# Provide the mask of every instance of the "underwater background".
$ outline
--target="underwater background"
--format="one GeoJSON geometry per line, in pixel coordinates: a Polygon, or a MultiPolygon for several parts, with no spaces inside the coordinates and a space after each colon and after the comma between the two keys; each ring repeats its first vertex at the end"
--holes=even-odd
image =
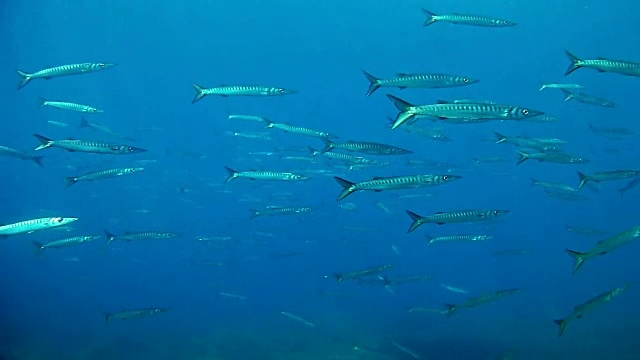
{"type": "Polygon", "coordinates": [[[572,260],[563,249],[586,251],[605,238],[640,225],[639,188],[620,195],[621,181],[584,187],[579,202],[553,197],[531,185],[530,177],[579,186],[577,173],[640,168],[638,137],[609,138],[590,130],[589,125],[639,130],[637,97],[640,79],[582,69],[563,77],[569,63],[564,49],[586,58],[640,59],[640,24],[637,19],[640,3],[595,1],[299,1],[1,1],[0,87],[4,109],[0,144],[32,153],[39,144],[33,133],[56,139],[81,139],[130,144],[148,151],[125,156],[86,154],[55,149],[39,150],[45,166],[1,156],[0,224],[51,216],[79,217],[71,226],[1,239],[0,354],[1,359],[596,359],[638,359],[640,331],[638,243],[589,261],[579,272],[572,274],[572,260]],[[473,124],[442,124],[420,119],[445,131],[451,142],[432,141],[388,126],[398,111],[385,96],[387,92],[420,105],[443,99],[479,99],[532,107],[559,119],[553,122],[495,121],[473,124]],[[359,140],[389,144],[412,150],[413,154],[375,157],[389,165],[352,170],[333,161],[287,161],[286,156],[308,157],[307,145],[319,150],[326,146],[321,140],[268,129],[261,122],[228,120],[229,114],[248,114],[337,134],[336,141],[359,140]],[[519,166],[516,148],[493,141],[494,131],[511,135],[562,138],[568,151],[589,158],[588,164],[558,164],[528,161],[519,166]],[[434,173],[463,176],[451,185],[394,191],[356,193],[337,203],[341,189],[332,176],[358,181],[379,177],[434,173]],[[367,98],[368,83],[361,69],[383,78],[400,72],[465,74],[481,81],[470,86],[435,89],[380,89],[367,98]],[[421,214],[475,208],[510,210],[503,218],[481,224],[427,224],[407,235],[407,209],[421,214]],[[125,242],[101,240],[35,255],[32,241],[47,242],[78,235],[102,235],[106,229],[112,233],[157,231],[177,233],[175,238],[125,242]],[[193,83],[211,87],[222,85],[265,85],[297,90],[298,94],[272,97],[207,97],[192,105],[193,83]],[[91,74],[34,81],[18,92],[16,70],[32,72],[49,67],[86,62],[118,63],[116,67],[91,74]],[[517,27],[492,28],[436,23],[424,28],[422,7],[436,13],[472,13],[511,19],[517,27]],[[389,276],[430,275],[429,281],[387,286],[347,280],[339,284],[332,275],[390,264],[389,276]],[[615,109],[564,101],[559,90],[538,91],[543,83],[582,83],[591,93],[616,101],[615,109]],[[608,290],[631,283],[626,293],[570,324],[560,338],[554,320],[568,316],[576,306],[608,290]],[[104,109],[104,113],[82,115],[129,139],[79,127],[81,114],[40,106],[40,99],[71,101],[104,109]],[[291,171],[312,177],[300,183],[238,179],[228,182],[224,165],[237,170],[291,171]],[[508,288],[522,289],[518,294],[447,317],[435,310],[480,294],[508,288]],[[141,174],[65,187],[64,178],[102,169],[143,166],[141,174]],[[427,236],[460,234],[491,234],[493,238],[484,242],[427,245],[427,236]],[[307,214],[251,218],[251,210],[272,206],[313,207],[307,214]],[[142,318],[105,321],[104,314],[139,308],[171,308],[165,313],[142,318]],[[603,234],[581,236],[567,227],[599,229],[603,234]],[[430,163],[422,168],[408,159],[430,163]],[[435,311],[408,311],[419,307],[435,311]]]}

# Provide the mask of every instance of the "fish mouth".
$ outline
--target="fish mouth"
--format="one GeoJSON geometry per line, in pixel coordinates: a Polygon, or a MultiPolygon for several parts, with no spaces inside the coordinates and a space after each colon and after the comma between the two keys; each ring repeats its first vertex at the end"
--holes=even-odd
{"type": "Polygon", "coordinates": [[[103,68],[106,69],[118,66],[118,64],[116,63],[105,63],[103,68]]]}
{"type": "Polygon", "coordinates": [[[279,94],[285,95],[294,94],[298,94],[299,92],[299,91],[291,89],[282,89],[283,91],[279,94]]]}

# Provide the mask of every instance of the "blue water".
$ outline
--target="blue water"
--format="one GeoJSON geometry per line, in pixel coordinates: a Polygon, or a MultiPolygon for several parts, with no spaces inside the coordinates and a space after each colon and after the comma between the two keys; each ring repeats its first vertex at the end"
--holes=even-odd
{"type": "Polygon", "coordinates": [[[604,237],[568,234],[564,224],[595,227],[612,235],[639,225],[638,188],[620,197],[617,190],[627,182],[617,181],[582,190],[588,201],[572,202],[547,197],[529,178],[578,184],[576,169],[585,172],[640,168],[637,139],[613,141],[588,132],[588,124],[629,128],[640,134],[637,110],[638,79],[582,69],[565,78],[565,48],[583,57],[640,60],[638,3],[631,1],[459,1],[425,3],[421,1],[265,1],[115,2],[39,0],[1,2],[0,90],[4,104],[0,144],[30,151],[38,145],[34,132],[55,139],[71,138],[118,142],[117,138],[77,127],[79,114],[38,106],[39,98],[87,103],[106,111],[88,117],[136,140],[132,145],[149,149],[147,153],[123,156],[70,153],[56,148],[43,150],[45,167],[3,156],[0,222],[9,223],[46,216],[72,216],[81,218],[68,229],[49,230],[1,240],[0,359],[411,359],[393,341],[428,359],[493,359],[511,352],[514,359],[638,359],[640,327],[640,290],[636,287],[569,325],[561,338],[553,321],[569,314],[573,307],[604,291],[636,281],[638,243],[590,261],[574,276],[564,248],[586,251],[604,237]],[[454,142],[434,142],[400,130],[389,131],[385,118],[397,114],[386,92],[417,103],[459,98],[486,99],[539,109],[561,120],[555,123],[497,122],[469,125],[439,125],[454,142]],[[412,155],[383,158],[393,163],[388,167],[348,171],[333,164],[280,161],[280,155],[304,155],[306,146],[323,147],[319,140],[263,129],[259,123],[226,120],[228,113],[259,115],[278,121],[324,130],[348,139],[382,142],[414,150],[412,155]],[[278,183],[239,179],[227,184],[224,167],[287,171],[330,170],[354,182],[384,176],[443,171],[464,176],[461,180],[441,187],[376,193],[360,191],[344,200],[357,206],[352,210],[341,209],[335,199],[341,189],[330,176],[318,174],[306,182],[278,183]],[[494,133],[563,138],[568,151],[591,159],[586,165],[561,165],[529,161],[516,167],[517,154],[512,146],[482,141],[494,133]],[[478,84],[458,88],[427,90],[381,89],[368,98],[362,68],[384,78],[399,72],[440,72],[467,75],[481,80],[478,84]],[[425,225],[409,235],[407,209],[423,214],[469,208],[509,209],[510,213],[496,222],[472,225],[425,225]],[[71,236],[102,233],[106,229],[117,234],[129,231],[172,231],[181,235],[174,239],[104,244],[104,240],[34,255],[32,241],[47,242],[71,236]],[[299,90],[297,95],[263,98],[225,98],[210,96],[191,106],[194,82],[206,86],[225,84],[277,86],[299,90]],[[386,288],[347,281],[338,285],[330,274],[393,263],[389,275],[434,275],[431,281],[386,288]],[[522,288],[522,293],[477,308],[463,309],[450,319],[435,313],[408,313],[410,307],[441,308],[443,303],[462,303],[467,296],[445,290],[441,284],[463,287],[473,296],[506,288],[522,288]],[[455,12],[491,15],[516,21],[517,27],[492,29],[437,23],[422,29],[421,5],[437,13],[455,12]],[[18,92],[16,69],[32,72],[48,67],[84,62],[115,62],[116,68],[85,75],[34,81],[18,92]],[[611,109],[564,101],[556,90],[537,91],[543,82],[573,82],[585,85],[590,93],[614,100],[619,107],[611,109]],[[142,160],[151,160],[140,174],[65,188],[64,177],[114,167],[129,167],[142,160]],[[427,245],[424,236],[487,232],[495,238],[484,243],[427,245]],[[271,205],[315,207],[311,214],[251,219],[249,209],[271,205]],[[168,313],[139,319],[104,321],[103,313],[146,307],[171,307],[168,313]],[[449,169],[427,170],[408,167],[406,159],[448,161],[449,169]],[[245,139],[227,135],[229,131],[269,132],[273,140],[245,139]],[[509,161],[475,166],[471,159],[498,156],[509,161]],[[526,250],[522,256],[495,256],[493,252],[508,249],[526,250]],[[281,315],[285,310],[315,324],[314,328],[281,315]],[[220,296],[220,292],[242,295],[246,300],[220,296]],[[427,197],[398,198],[415,194],[431,194],[427,197]],[[69,127],[54,126],[49,121],[65,122],[69,127]]]}

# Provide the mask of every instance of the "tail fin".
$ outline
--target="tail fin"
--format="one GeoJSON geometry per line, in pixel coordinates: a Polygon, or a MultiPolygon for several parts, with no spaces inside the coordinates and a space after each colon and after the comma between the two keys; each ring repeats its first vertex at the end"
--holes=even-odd
{"type": "Polygon", "coordinates": [[[193,86],[196,92],[196,94],[193,100],[192,99],[192,104],[194,104],[200,100],[205,96],[206,96],[205,90],[206,89],[196,84],[193,84],[193,86]]]}
{"type": "Polygon", "coordinates": [[[543,84],[539,90],[540,91],[541,91],[547,88],[547,85],[545,84],[543,84]]]}
{"type": "Polygon", "coordinates": [[[309,151],[309,157],[310,155],[312,157],[317,155],[321,152],[317,150],[316,150],[310,146],[307,146],[307,148],[309,151]]]}
{"type": "Polygon", "coordinates": [[[618,189],[619,192],[621,197],[623,197],[627,190],[626,186],[625,188],[618,189]]]}
{"type": "Polygon", "coordinates": [[[433,236],[429,235],[430,234],[425,234],[425,237],[428,241],[427,246],[428,246],[434,243],[434,239],[433,236]]]}
{"type": "Polygon", "coordinates": [[[104,318],[105,322],[105,324],[108,324],[110,321],[112,317],[112,315],[108,313],[104,312],[106,313],[103,313],[104,318]]]}
{"type": "Polygon", "coordinates": [[[445,304],[445,305],[447,308],[446,317],[448,318],[452,316],[456,313],[457,309],[457,306],[454,304],[445,304]]]}
{"type": "Polygon", "coordinates": [[[574,265],[572,273],[573,272],[574,273],[578,271],[584,263],[586,259],[586,254],[575,251],[569,249],[565,249],[565,250],[574,260],[574,265]]]}
{"type": "Polygon", "coordinates": [[[17,72],[18,74],[22,79],[17,88],[19,90],[21,89],[29,83],[32,79],[33,75],[18,70],[17,72]]]}
{"type": "Polygon", "coordinates": [[[581,62],[583,61],[577,57],[569,52],[570,51],[565,50],[565,52],[571,62],[565,73],[565,76],[582,67],[581,62]]]}
{"type": "Polygon", "coordinates": [[[422,11],[427,17],[423,25],[425,27],[430,25],[437,21],[436,17],[437,15],[423,8],[422,7],[422,11]]]}
{"type": "Polygon", "coordinates": [[[77,178],[75,177],[65,177],[66,185],[68,187],[69,187],[77,183],[77,178]]]}
{"type": "Polygon", "coordinates": [[[356,191],[355,187],[355,183],[346,180],[339,177],[334,177],[335,180],[343,187],[343,191],[338,195],[337,201],[339,201],[356,191]]]}
{"type": "Polygon", "coordinates": [[[577,173],[579,177],[580,182],[579,187],[579,189],[583,188],[583,187],[588,181],[588,176],[580,172],[577,172],[577,173]]]}
{"type": "Polygon", "coordinates": [[[41,135],[35,134],[34,135],[41,143],[42,144],[35,149],[36,151],[39,150],[45,149],[51,147],[53,144],[52,140],[41,135]]]}
{"type": "Polygon", "coordinates": [[[561,89],[565,96],[564,100],[565,102],[569,101],[573,99],[573,93],[565,89],[561,89]]]}
{"type": "Polygon", "coordinates": [[[107,243],[105,244],[108,244],[115,240],[116,236],[108,231],[109,230],[104,230],[105,235],[107,239],[107,243]]]}
{"type": "Polygon", "coordinates": [[[412,107],[414,107],[414,105],[397,97],[390,94],[385,95],[393,102],[397,109],[401,111],[405,111],[412,107]]]}
{"type": "Polygon", "coordinates": [[[260,216],[260,211],[258,210],[253,209],[249,209],[249,210],[251,213],[250,219],[254,219],[259,216],[260,216]]]}
{"type": "Polygon", "coordinates": [[[338,273],[334,273],[333,275],[336,280],[338,284],[342,283],[344,279],[344,276],[342,274],[338,273]]]}
{"type": "Polygon", "coordinates": [[[30,159],[33,161],[39,166],[42,167],[44,167],[44,165],[42,161],[43,160],[43,156],[34,156],[30,159]]]}
{"type": "Polygon", "coordinates": [[[34,244],[35,255],[40,255],[45,249],[44,244],[41,243],[36,241],[32,241],[33,246],[34,244]]]}
{"type": "Polygon", "coordinates": [[[81,117],[81,119],[79,127],[82,128],[89,127],[89,123],[87,119],[83,117],[81,117]]]}
{"type": "Polygon", "coordinates": [[[229,175],[227,178],[226,182],[229,182],[237,177],[239,172],[226,166],[225,167],[225,168],[229,175]]]}
{"type": "Polygon", "coordinates": [[[322,154],[332,150],[335,144],[330,140],[326,138],[322,138],[322,139],[325,143],[325,148],[319,152],[322,154]]]}
{"type": "Polygon", "coordinates": [[[557,319],[559,320],[554,320],[554,323],[558,325],[559,327],[559,331],[558,336],[562,336],[565,330],[568,323],[568,320],[566,319],[557,319]]]}
{"type": "Polygon", "coordinates": [[[370,83],[366,96],[370,96],[372,94],[380,87],[379,83],[379,79],[375,77],[367,72],[363,70],[362,71],[364,75],[370,83]]]}
{"type": "Polygon", "coordinates": [[[525,152],[520,151],[518,152],[520,156],[518,162],[517,161],[516,165],[519,165],[525,161],[529,159],[529,154],[525,153],[525,152]]]}
{"type": "Polygon", "coordinates": [[[498,144],[506,142],[507,138],[507,137],[497,132],[494,132],[494,133],[496,136],[497,137],[496,144],[498,144]]]}
{"type": "Polygon", "coordinates": [[[531,181],[531,186],[535,186],[538,185],[539,181],[536,179],[532,178],[530,179],[531,181]]]}
{"type": "Polygon", "coordinates": [[[266,118],[262,118],[262,121],[266,123],[266,126],[264,127],[271,128],[272,128],[274,123],[274,122],[266,118]]]}
{"type": "Polygon", "coordinates": [[[409,233],[413,231],[418,228],[418,227],[424,223],[424,217],[421,216],[411,211],[407,210],[406,211],[406,212],[412,220],[413,221],[409,228],[408,227],[407,233],[409,233]]]}

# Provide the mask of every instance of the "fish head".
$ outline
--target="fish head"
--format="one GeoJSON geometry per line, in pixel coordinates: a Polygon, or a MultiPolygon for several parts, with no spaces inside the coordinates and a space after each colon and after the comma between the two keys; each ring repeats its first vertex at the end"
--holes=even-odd
{"type": "Polygon", "coordinates": [[[474,84],[479,82],[479,80],[477,79],[472,78],[468,77],[459,77],[457,80],[460,85],[469,85],[474,84]]]}
{"type": "Polygon", "coordinates": [[[63,226],[79,220],[78,218],[71,218],[57,217],[53,217],[55,218],[50,218],[47,223],[48,226],[56,227],[59,226],[63,226]]]}
{"type": "Polygon", "coordinates": [[[111,68],[117,66],[117,64],[113,63],[99,63],[97,64],[99,69],[106,69],[111,68]]]}
{"type": "Polygon", "coordinates": [[[127,154],[134,153],[139,153],[148,151],[144,149],[131,146],[123,145],[121,145],[117,147],[117,150],[121,153],[127,154]]]}
{"type": "Polygon", "coordinates": [[[544,112],[532,109],[520,107],[514,107],[511,111],[515,118],[528,118],[537,117],[545,114],[544,113],[544,112]]]}
{"type": "Polygon", "coordinates": [[[494,26],[500,26],[504,27],[511,26],[516,26],[517,24],[517,23],[510,21],[502,19],[494,19],[493,22],[494,26]]]}
{"type": "Polygon", "coordinates": [[[296,90],[281,88],[273,88],[272,91],[273,95],[283,95],[296,94],[299,92],[296,90]]]}
{"type": "Polygon", "coordinates": [[[498,216],[505,215],[511,212],[509,211],[511,210],[491,210],[491,212],[490,212],[492,216],[498,216]]]}
{"type": "Polygon", "coordinates": [[[449,182],[457,180],[462,178],[462,176],[455,175],[451,175],[447,174],[448,175],[444,175],[440,176],[443,182],[449,182]]]}

